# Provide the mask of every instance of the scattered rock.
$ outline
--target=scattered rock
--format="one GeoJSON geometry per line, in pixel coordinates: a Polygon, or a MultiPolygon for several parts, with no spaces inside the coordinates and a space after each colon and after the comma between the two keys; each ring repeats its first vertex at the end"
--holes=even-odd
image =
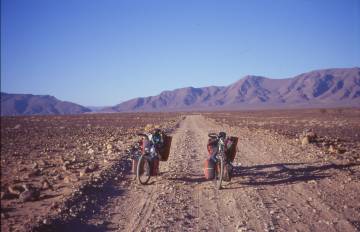
{"type": "Polygon", "coordinates": [[[336,149],[334,145],[330,145],[328,151],[331,153],[338,153],[338,149],[336,149]]]}
{"type": "Polygon", "coordinates": [[[315,142],[315,141],[317,137],[316,133],[312,131],[309,132],[305,135],[308,137],[309,137],[310,142],[315,142]]]}
{"type": "Polygon", "coordinates": [[[48,164],[45,160],[41,159],[38,161],[38,163],[39,165],[44,166],[48,165],[48,164]]]}
{"type": "Polygon", "coordinates": [[[71,178],[69,176],[65,176],[63,180],[65,181],[63,182],[67,184],[71,182],[71,178]]]}
{"type": "Polygon", "coordinates": [[[5,192],[1,192],[1,200],[4,200],[16,198],[18,197],[17,193],[15,196],[15,194],[11,194],[8,190],[3,191],[5,192]]]}
{"type": "Polygon", "coordinates": [[[301,141],[302,146],[308,145],[310,142],[309,138],[306,136],[302,138],[301,141]]]}
{"type": "Polygon", "coordinates": [[[85,174],[89,172],[89,170],[87,166],[86,168],[85,168],[81,170],[80,169],[79,176],[81,177],[85,176],[85,174]]]}
{"type": "Polygon", "coordinates": [[[68,160],[64,162],[64,165],[68,166],[72,163],[68,160]]]}
{"type": "Polygon", "coordinates": [[[147,124],[144,129],[146,131],[151,131],[154,127],[154,125],[152,124],[147,124]]]}
{"type": "Polygon", "coordinates": [[[303,146],[309,144],[309,143],[313,143],[315,142],[317,137],[316,133],[310,130],[307,130],[303,131],[303,132],[300,137],[300,140],[303,146]]]}
{"type": "Polygon", "coordinates": [[[25,191],[24,187],[19,185],[12,185],[8,187],[8,192],[15,195],[19,196],[23,191],[25,191]]]}
{"type": "Polygon", "coordinates": [[[51,209],[55,209],[59,207],[59,204],[56,202],[52,202],[51,205],[51,209]]]}
{"type": "Polygon", "coordinates": [[[33,201],[38,200],[40,196],[40,191],[37,189],[26,184],[24,184],[20,187],[24,190],[20,193],[19,198],[19,200],[22,202],[33,201]]]}
{"type": "Polygon", "coordinates": [[[39,199],[40,195],[40,192],[38,190],[34,189],[28,189],[30,190],[26,190],[20,194],[19,199],[23,202],[31,201],[35,201],[39,199]]]}
{"type": "Polygon", "coordinates": [[[18,124],[14,127],[14,129],[18,129],[22,126],[19,124],[18,124]]]}
{"type": "Polygon", "coordinates": [[[108,149],[106,150],[112,150],[113,148],[114,147],[110,144],[107,144],[106,148],[108,149]]]}
{"type": "Polygon", "coordinates": [[[34,162],[31,168],[34,169],[38,169],[38,164],[35,162],[34,162]]]}
{"type": "Polygon", "coordinates": [[[244,232],[248,230],[247,226],[246,228],[246,224],[247,223],[243,222],[242,223],[237,225],[236,228],[238,232],[244,232]]]}
{"type": "Polygon", "coordinates": [[[318,183],[314,180],[311,180],[307,182],[310,184],[316,184],[318,183]]]}
{"type": "Polygon", "coordinates": [[[49,183],[47,179],[44,179],[41,183],[42,188],[41,186],[41,188],[45,190],[48,189],[53,189],[51,184],[49,183]]]}
{"type": "Polygon", "coordinates": [[[46,225],[50,224],[50,221],[47,219],[45,219],[41,222],[46,225]]]}
{"type": "Polygon", "coordinates": [[[63,170],[66,171],[68,170],[68,166],[64,164],[62,167],[63,170]]]}
{"type": "Polygon", "coordinates": [[[56,174],[55,176],[54,174],[53,180],[61,180],[61,175],[60,174],[56,174]]]}
{"type": "Polygon", "coordinates": [[[37,169],[35,169],[29,173],[28,173],[27,177],[29,178],[34,177],[41,175],[41,171],[40,170],[36,168],[37,169]]]}
{"type": "Polygon", "coordinates": [[[96,171],[98,168],[98,164],[96,163],[91,163],[88,167],[88,171],[91,172],[96,171]]]}
{"type": "Polygon", "coordinates": [[[17,165],[23,165],[25,163],[23,162],[25,161],[21,160],[17,162],[17,165]]]}
{"type": "Polygon", "coordinates": [[[63,163],[64,165],[65,161],[63,157],[60,157],[60,160],[59,160],[62,165],[63,163]]]}
{"type": "MultiPolygon", "coordinates": [[[[48,208],[53,201],[59,202],[59,207],[53,205],[54,213],[60,212],[65,219],[69,216],[67,203],[75,204],[80,210],[85,209],[84,205],[77,205],[78,195],[73,198],[71,192],[77,192],[79,184],[85,182],[91,191],[101,189],[111,175],[111,181],[117,174],[120,180],[124,175],[128,168],[125,164],[123,168],[118,166],[108,173],[101,161],[108,162],[106,168],[112,164],[118,164],[111,160],[116,154],[119,162],[123,157],[123,147],[130,142],[126,141],[126,137],[142,129],[147,122],[157,123],[158,119],[150,119],[139,117],[140,121],[136,126],[133,122],[124,120],[124,126],[119,127],[109,127],[107,120],[95,121],[93,128],[86,128],[87,118],[81,120],[70,118],[47,118],[29,117],[24,120],[17,121],[24,121],[20,131],[11,130],[10,135],[6,130],[6,138],[10,138],[4,151],[6,156],[2,156],[1,165],[6,166],[5,173],[9,174],[5,181],[0,198],[5,199],[7,194],[16,197],[17,201],[4,201],[6,208],[29,212],[13,220],[12,211],[8,212],[12,220],[4,220],[6,225],[12,230],[16,230],[25,224],[30,228],[36,223],[40,228],[44,224],[53,223],[53,217],[43,217],[47,210],[41,210],[48,208]],[[54,198],[32,203],[31,201],[42,200],[43,195],[49,194],[53,184],[58,194],[67,193],[54,198]],[[85,177],[80,183],[75,183],[80,171],[89,176],[89,183],[85,177]],[[17,195],[9,193],[7,187],[11,184],[17,184],[20,183],[15,189],[17,195]],[[24,189],[20,184],[32,183],[36,189],[24,189]],[[94,175],[101,174],[96,183],[91,182],[90,176],[94,175]],[[39,211],[35,213],[31,210],[35,206],[39,211]],[[28,174],[37,178],[25,178],[28,174]],[[112,151],[112,155],[106,155],[108,150],[112,151]],[[100,164],[90,164],[94,161],[100,164]],[[31,143],[24,143],[30,139],[31,143]],[[60,122],[54,124],[54,120],[60,122]],[[67,124],[70,120],[73,124],[67,124]],[[25,169],[19,171],[19,167],[25,169]],[[59,128],[64,129],[59,132],[59,128]],[[95,172],[90,174],[85,173],[95,172]]],[[[12,121],[6,129],[10,131],[17,123],[12,121]]],[[[87,211],[91,203],[92,198],[88,198],[85,204],[87,211]]],[[[108,223],[106,219],[102,219],[104,224],[108,223]]],[[[87,188],[82,192],[89,192],[87,188]]]]}

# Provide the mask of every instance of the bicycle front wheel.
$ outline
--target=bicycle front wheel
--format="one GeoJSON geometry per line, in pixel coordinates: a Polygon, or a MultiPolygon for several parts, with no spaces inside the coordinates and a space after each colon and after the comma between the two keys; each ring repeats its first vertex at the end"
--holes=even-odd
{"type": "Polygon", "coordinates": [[[150,170],[150,161],[143,155],[141,155],[138,161],[137,170],[137,174],[136,172],[138,183],[144,185],[149,181],[151,173],[150,170]]]}
{"type": "Polygon", "coordinates": [[[216,188],[220,190],[222,187],[222,182],[224,174],[224,159],[223,157],[219,157],[218,161],[216,165],[215,174],[216,174],[215,179],[215,184],[216,188]]]}

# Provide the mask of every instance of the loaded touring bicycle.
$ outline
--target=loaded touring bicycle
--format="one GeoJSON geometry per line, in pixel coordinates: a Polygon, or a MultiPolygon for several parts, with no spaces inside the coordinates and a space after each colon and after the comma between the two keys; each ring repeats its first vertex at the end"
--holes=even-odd
{"type": "Polygon", "coordinates": [[[232,176],[232,168],[233,170],[232,162],[234,161],[237,150],[237,146],[238,138],[236,137],[227,137],[225,132],[220,132],[219,134],[213,133],[209,133],[208,136],[209,138],[207,146],[209,157],[205,162],[204,169],[205,178],[210,180],[214,180],[215,186],[218,190],[222,188],[222,181],[230,181],[232,176]]]}
{"type": "Polygon", "coordinates": [[[138,183],[143,185],[148,183],[151,176],[155,176],[159,175],[159,161],[167,161],[169,156],[172,137],[157,129],[154,134],[152,133],[140,133],[136,135],[143,137],[133,148],[131,152],[132,158],[132,170],[136,177],[138,183]],[[161,137],[156,137],[158,135],[161,137]]]}

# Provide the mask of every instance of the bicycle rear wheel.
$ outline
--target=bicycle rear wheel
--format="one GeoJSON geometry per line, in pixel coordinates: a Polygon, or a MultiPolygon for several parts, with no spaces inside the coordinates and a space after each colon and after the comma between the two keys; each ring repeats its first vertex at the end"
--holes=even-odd
{"type": "Polygon", "coordinates": [[[220,156],[216,165],[215,172],[215,187],[220,190],[222,187],[221,185],[223,180],[224,172],[224,159],[221,155],[221,158],[220,156]]]}
{"type": "Polygon", "coordinates": [[[150,166],[150,161],[143,155],[141,155],[138,161],[137,170],[136,174],[137,176],[138,183],[144,185],[149,181],[151,173],[150,166]]]}

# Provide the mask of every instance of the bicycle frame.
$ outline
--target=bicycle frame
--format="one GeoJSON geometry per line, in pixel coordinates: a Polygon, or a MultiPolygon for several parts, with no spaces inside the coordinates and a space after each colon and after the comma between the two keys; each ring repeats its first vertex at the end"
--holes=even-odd
{"type": "Polygon", "coordinates": [[[221,185],[223,173],[224,157],[224,147],[225,145],[224,140],[221,136],[218,140],[217,152],[216,157],[217,157],[215,165],[215,184],[217,188],[217,189],[221,189],[221,185]],[[218,166],[219,164],[219,169],[221,170],[218,170],[218,166]]]}
{"type": "Polygon", "coordinates": [[[225,144],[223,140],[223,138],[219,138],[218,147],[218,155],[219,153],[222,157],[223,156],[224,148],[225,144]]]}

